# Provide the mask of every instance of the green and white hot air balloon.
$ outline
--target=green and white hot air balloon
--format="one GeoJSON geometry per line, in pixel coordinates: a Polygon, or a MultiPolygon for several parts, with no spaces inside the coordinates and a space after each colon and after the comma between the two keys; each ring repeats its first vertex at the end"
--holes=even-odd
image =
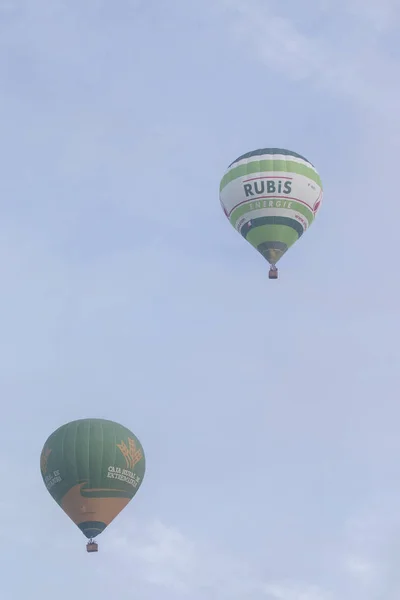
{"type": "Polygon", "coordinates": [[[313,164],[299,154],[285,149],[273,148],[263,148],[244,154],[231,163],[221,181],[220,188],[220,201],[225,214],[234,228],[252,245],[258,250],[271,265],[269,276],[272,280],[278,277],[276,265],[284,253],[299,239],[312,223],[321,205],[323,194],[321,179],[313,164]]]}

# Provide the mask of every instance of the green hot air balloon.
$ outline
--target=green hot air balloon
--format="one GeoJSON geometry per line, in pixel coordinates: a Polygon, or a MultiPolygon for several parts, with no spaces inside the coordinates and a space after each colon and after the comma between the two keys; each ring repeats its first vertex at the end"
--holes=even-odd
{"type": "Polygon", "coordinates": [[[315,168],[308,160],[296,153],[288,150],[276,148],[266,148],[249,152],[236,159],[228,168],[220,183],[220,201],[225,214],[235,229],[264,256],[271,266],[269,274],[270,279],[277,279],[278,275],[276,264],[282,256],[303,234],[312,223],[320,207],[323,196],[322,183],[319,175],[315,168]]]}
{"type": "Polygon", "coordinates": [[[50,435],[43,448],[40,460],[41,473],[47,490],[64,511],[80,529],[89,540],[87,547],[88,552],[97,551],[97,543],[92,540],[102,532],[130,501],[139,489],[145,473],[145,458],[143,449],[138,439],[130,430],[119,424],[109,420],[95,419],[81,419],[63,425],[50,435]]]}

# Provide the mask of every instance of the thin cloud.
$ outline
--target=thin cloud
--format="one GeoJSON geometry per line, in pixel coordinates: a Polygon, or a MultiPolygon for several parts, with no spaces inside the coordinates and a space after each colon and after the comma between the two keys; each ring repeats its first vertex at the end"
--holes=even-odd
{"type": "Polygon", "coordinates": [[[168,526],[159,521],[154,521],[144,525],[132,524],[128,530],[120,528],[109,536],[107,553],[131,565],[134,563],[143,580],[150,584],[184,596],[208,598],[242,598],[259,600],[331,600],[332,596],[314,585],[291,584],[276,582],[265,582],[246,562],[215,548],[210,541],[192,541],[174,527],[168,526]]]}
{"type": "MultiPolygon", "coordinates": [[[[239,42],[244,44],[249,53],[254,52],[255,59],[294,81],[307,81],[312,85],[351,100],[361,109],[393,119],[400,91],[400,87],[393,75],[397,67],[396,63],[382,47],[372,44],[368,31],[372,22],[380,30],[393,21],[398,12],[397,6],[389,2],[376,8],[374,3],[368,3],[364,10],[359,10],[357,1],[344,5],[342,17],[344,21],[339,44],[337,38],[337,28],[333,36],[324,26],[315,27],[311,32],[291,18],[272,8],[272,3],[258,0],[220,0],[229,16],[233,33],[239,42]],[[354,22],[344,17],[349,10],[358,18],[354,22]],[[388,115],[388,110],[393,111],[388,115]]],[[[320,11],[328,26],[330,17],[338,17],[339,10],[336,3],[331,5],[326,3],[314,7],[316,11],[320,11]]]]}

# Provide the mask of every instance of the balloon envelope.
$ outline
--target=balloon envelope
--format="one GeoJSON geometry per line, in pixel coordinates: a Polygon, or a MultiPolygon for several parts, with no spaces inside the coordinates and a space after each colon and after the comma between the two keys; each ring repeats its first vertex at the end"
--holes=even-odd
{"type": "Polygon", "coordinates": [[[276,148],[267,148],[253,151],[239,157],[229,166],[220,184],[220,201],[225,214],[235,229],[251,244],[259,251],[270,264],[276,264],[285,252],[296,242],[312,223],[320,207],[323,195],[321,179],[315,168],[307,159],[292,151],[276,148]]]}
{"type": "Polygon", "coordinates": [[[102,532],[135,495],[141,485],[145,472],[145,458],[143,449],[138,439],[130,430],[119,424],[108,420],[96,419],[82,419],[65,424],[49,436],[42,450],[40,464],[43,480],[49,493],[65,512],[88,538],[93,538],[102,532]]]}

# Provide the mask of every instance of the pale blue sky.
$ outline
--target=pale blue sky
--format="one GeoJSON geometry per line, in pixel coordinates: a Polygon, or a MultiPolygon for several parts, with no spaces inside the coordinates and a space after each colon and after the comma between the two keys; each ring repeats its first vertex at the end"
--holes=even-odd
{"type": "Polygon", "coordinates": [[[400,596],[400,489],[399,388],[398,157],[400,146],[400,4],[398,0],[286,0],[147,0],[0,0],[0,273],[1,281],[0,396],[2,400],[0,530],[1,598],[50,600],[129,598],[144,600],[397,600],[400,596]],[[40,477],[39,454],[48,435],[65,421],[98,416],[122,422],[139,436],[147,454],[147,474],[138,495],[99,538],[100,553],[87,555],[84,537],[49,496],[40,477]],[[314,225],[280,262],[280,281],[269,282],[267,263],[228,223],[218,202],[219,181],[229,163],[246,151],[265,146],[287,147],[307,157],[321,173],[326,197],[314,225]]]}

